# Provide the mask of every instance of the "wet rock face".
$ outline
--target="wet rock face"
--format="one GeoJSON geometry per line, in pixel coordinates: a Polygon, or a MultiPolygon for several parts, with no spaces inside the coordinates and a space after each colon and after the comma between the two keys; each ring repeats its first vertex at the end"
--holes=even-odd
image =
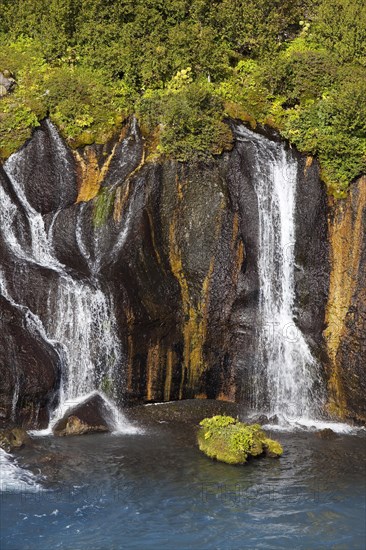
{"type": "Polygon", "coordinates": [[[0,296],[1,315],[0,320],[0,369],[1,373],[0,396],[0,421],[11,421],[19,425],[23,423],[28,427],[47,426],[50,408],[56,403],[60,372],[60,363],[59,356],[52,345],[44,339],[37,329],[25,308],[17,307],[4,298],[0,296]]]}
{"type": "MultiPolygon", "coordinates": [[[[251,376],[257,359],[256,352],[259,288],[257,263],[258,257],[258,201],[253,182],[254,155],[245,143],[237,143],[234,150],[215,161],[185,164],[170,161],[142,164],[140,140],[128,133],[127,146],[116,147],[99,194],[87,203],[71,207],[61,212],[53,224],[54,246],[59,259],[82,276],[95,273],[112,289],[120,323],[120,335],[127,353],[125,393],[128,399],[154,401],[196,397],[223,398],[247,401],[252,390],[251,376]],[[127,178],[124,170],[128,160],[133,171],[127,178]],[[127,152],[127,162],[119,158],[127,152]],[[132,155],[134,142],[138,150],[132,155]]],[[[296,255],[299,268],[297,280],[298,323],[307,335],[316,353],[321,356],[323,320],[328,282],[326,203],[315,162],[313,168],[299,155],[299,187],[297,209],[299,223],[296,255]],[[302,203],[308,199],[308,208],[302,209],[302,203]],[[309,250],[320,252],[314,256],[309,250]]]]}
{"type": "MultiPolygon", "coordinates": [[[[52,253],[71,278],[102,289],[111,298],[118,323],[117,330],[121,345],[119,398],[129,402],[164,401],[197,397],[218,398],[247,403],[252,389],[252,375],[256,360],[259,291],[258,268],[258,201],[253,180],[253,154],[246,144],[237,142],[233,151],[208,162],[144,162],[144,141],[135,123],[126,128],[115,142],[102,146],[92,146],[70,153],[48,123],[44,123],[24,149],[24,166],[19,173],[26,196],[32,207],[40,213],[52,244],[52,253]]],[[[27,211],[8,179],[0,172],[2,187],[15,206],[16,219],[13,225],[26,257],[16,257],[4,235],[0,236],[1,269],[14,305],[5,300],[10,315],[1,319],[3,344],[0,348],[0,366],[4,375],[0,398],[1,413],[9,420],[13,408],[14,384],[20,379],[19,399],[15,403],[16,413],[32,422],[37,403],[44,418],[58,386],[61,367],[57,348],[31,331],[25,320],[28,307],[45,326],[49,309],[58,299],[58,289],[64,282],[57,270],[38,265],[27,256],[32,247],[27,211]]],[[[342,288],[341,276],[329,282],[332,260],[330,226],[326,223],[329,209],[316,164],[298,154],[298,188],[296,200],[296,243],[289,243],[294,249],[296,261],[295,285],[296,321],[321,364],[328,365],[330,350],[324,335],[326,303],[342,288]]],[[[357,302],[365,287],[365,255],[362,247],[346,318],[346,330],[339,334],[336,368],[328,367],[327,376],[334,371],[348,389],[346,410],[356,410],[362,418],[359,389],[365,380],[357,350],[363,341],[362,322],[355,322],[355,311],[363,320],[362,307],[357,302]]],[[[61,430],[83,432],[85,422],[74,413],[61,430]]],[[[336,271],[345,271],[342,264],[336,271]]]]}
{"type": "Polygon", "coordinates": [[[325,311],[329,290],[330,266],[330,249],[328,235],[327,212],[327,198],[325,186],[320,183],[319,167],[317,162],[310,157],[298,156],[299,163],[296,208],[296,242],[288,245],[294,247],[295,261],[296,322],[306,335],[313,353],[321,362],[325,361],[323,332],[324,328],[325,311]]]}
{"type": "Polygon", "coordinates": [[[33,208],[43,214],[72,205],[76,200],[77,196],[76,173],[76,165],[72,154],[66,147],[52,123],[47,121],[41,123],[41,127],[35,131],[32,138],[23,148],[23,158],[24,162],[19,177],[23,183],[25,195],[33,208]]]}
{"type": "Polygon", "coordinates": [[[366,352],[366,178],[363,177],[353,184],[347,198],[335,203],[330,202],[329,215],[329,238],[331,250],[331,272],[329,294],[326,313],[326,328],[324,332],[328,355],[327,369],[328,373],[329,405],[330,411],[343,418],[349,417],[357,421],[366,422],[366,378],[365,374],[366,352]]]}
{"type": "Polygon", "coordinates": [[[57,422],[53,428],[53,433],[58,436],[82,435],[90,433],[107,432],[112,429],[111,420],[111,412],[108,405],[100,395],[93,395],[88,399],[69,409],[61,419],[57,422]]]}

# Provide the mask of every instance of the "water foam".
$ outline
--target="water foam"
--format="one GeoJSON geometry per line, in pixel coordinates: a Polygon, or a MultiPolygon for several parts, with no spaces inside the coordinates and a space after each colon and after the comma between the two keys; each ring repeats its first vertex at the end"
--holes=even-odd
{"type": "Polygon", "coordinates": [[[315,418],[320,414],[323,400],[323,390],[320,374],[320,366],[314,358],[304,336],[295,321],[295,250],[296,232],[295,213],[297,178],[297,161],[291,151],[282,143],[273,142],[241,126],[238,131],[238,140],[246,142],[252,153],[255,160],[252,170],[252,179],[257,194],[259,221],[259,247],[258,268],[260,293],[259,302],[259,320],[257,358],[253,373],[253,390],[251,407],[255,410],[266,410],[271,414],[279,415],[290,412],[298,418],[315,418]]]}
{"type": "Polygon", "coordinates": [[[23,492],[37,492],[46,490],[39,484],[39,479],[31,472],[20,467],[10,454],[6,453],[3,449],[0,449],[0,492],[22,493],[23,492]]]}

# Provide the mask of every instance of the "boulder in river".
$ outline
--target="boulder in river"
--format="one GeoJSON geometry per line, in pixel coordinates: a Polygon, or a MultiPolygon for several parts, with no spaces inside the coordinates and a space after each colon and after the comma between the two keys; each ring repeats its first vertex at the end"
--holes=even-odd
{"type": "Polygon", "coordinates": [[[31,439],[24,428],[16,427],[10,429],[0,430],[0,447],[4,450],[9,453],[15,450],[18,450],[31,441],[31,439]]]}
{"type": "Polygon", "coordinates": [[[113,428],[113,421],[112,423],[113,412],[111,408],[99,393],[95,393],[82,402],[67,410],[63,417],[54,425],[53,430],[54,435],[59,436],[80,435],[99,432],[110,432],[113,428]]]}
{"type": "Polygon", "coordinates": [[[265,456],[274,458],[282,455],[283,451],[282,446],[277,441],[269,439],[259,424],[254,424],[250,425],[240,422],[232,417],[228,416],[215,416],[211,418],[206,418],[200,422],[201,429],[199,431],[197,436],[199,449],[209,457],[230,464],[244,464],[249,457],[256,457],[265,456]]]}
{"type": "Polygon", "coordinates": [[[325,428],[317,432],[317,436],[321,439],[334,439],[338,437],[337,435],[332,429],[328,428],[325,428]]]}

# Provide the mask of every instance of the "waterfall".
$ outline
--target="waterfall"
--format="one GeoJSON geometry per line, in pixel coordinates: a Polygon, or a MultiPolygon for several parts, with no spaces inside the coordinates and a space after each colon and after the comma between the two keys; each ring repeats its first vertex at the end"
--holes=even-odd
{"type": "Polygon", "coordinates": [[[273,142],[240,126],[237,140],[246,142],[254,158],[252,169],[252,180],[257,195],[259,220],[258,251],[259,305],[259,319],[257,335],[257,358],[253,374],[252,408],[256,410],[264,410],[290,420],[315,418],[319,413],[321,398],[320,383],[318,373],[320,369],[310,350],[305,338],[295,321],[295,253],[296,231],[295,214],[297,175],[297,161],[291,151],[286,148],[285,144],[273,142]]]}
{"type": "MultiPolygon", "coordinates": [[[[47,314],[41,318],[25,306],[17,304],[10,294],[6,284],[5,275],[1,276],[0,292],[15,305],[27,311],[27,316],[37,327],[47,341],[57,345],[62,361],[61,387],[58,410],[54,413],[54,418],[60,416],[67,406],[96,390],[106,391],[109,397],[114,398],[113,390],[116,386],[122,353],[117,333],[117,328],[112,297],[103,290],[96,276],[90,281],[74,279],[63,264],[57,260],[53,247],[53,222],[47,231],[42,215],[33,208],[27,199],[24,191],[22,177],[22,166],[27,162],[24,148],[10,157],[4,165],[4,169],[11,183],[18,200],[18,204],[0,187],[1,214],[0,228],[8,249],[14,258],[52,271],[58,279],[56,294],[53,288],[45,286],[44,300],[47,304],[47,314]],[[20,205],[27,219],[29,235],[20,235],[17,223],[20,205]]],[[[56,140],[57,152],[60,157],[60,171],[63,165],[66,149],[51,124],[52,135],[56,140]]],[[[27,303],[26,295],[27,291],[17,288],[18,294],[24,292],[21,303],[27,303]]],[[[54,219],[59,214],[55,212],[54,219]]]]}

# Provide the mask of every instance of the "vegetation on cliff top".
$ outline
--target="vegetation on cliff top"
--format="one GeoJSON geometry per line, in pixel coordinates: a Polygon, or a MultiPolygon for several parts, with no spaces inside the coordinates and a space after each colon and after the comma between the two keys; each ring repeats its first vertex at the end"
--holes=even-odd
{"type": "Polygon", "coordinates": [[[206,418],[200,422],[201,429],[199,431],[197,437],[199,449],[209,457],[230,464],[244,464],[249,457],[263,456],[278,457],[284,453],[281,445],[276,441],[268,438],[259,424],[248,425],[237,420],[229,416],[219,416],[221,415],[210,418],[206,418]]]}
{"type": "Polygon", "coordinates": [[[136,113],[146,131],[159,135],[158,152],[182,159],[218,153],[231,145],[230,129],[222,122],[225,115],[268,124],[276,128],[302,151],[319,157],[323,176],[331,193],[341,197],[352,180],[366,170],[366,0],[350,0],[178,0],[0,0],[0,69],[14,76],[17,83],[15,90],[0,100],[0,157],[5,158],[28,138],[33,128],[47,115],[55,122],[71,146],[107,141],[129,113],[136,113]]]}

